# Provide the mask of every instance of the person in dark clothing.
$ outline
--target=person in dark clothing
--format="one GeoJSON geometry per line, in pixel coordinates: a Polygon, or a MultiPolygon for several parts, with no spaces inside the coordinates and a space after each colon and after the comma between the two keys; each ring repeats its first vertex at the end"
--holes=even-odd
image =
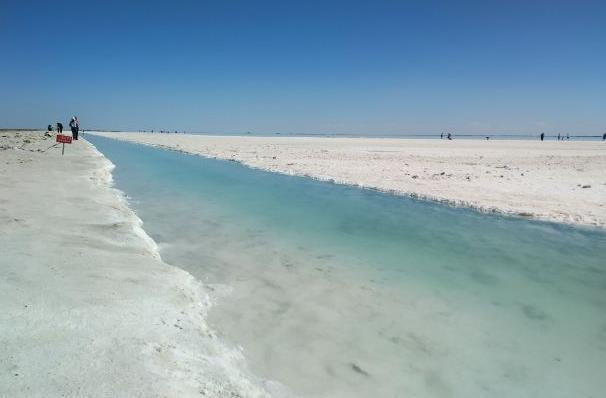
{"type": "Polygon", "coordinates": [[[447,135],[447,139],[450,140],[452,140],[452,136],[451,133],[448,133],[447,135]]]}
{"type": "Polygon", "coordinates": [[[543,133],[541,133],[540,136],[540,140],[543,141],[544,141],[545,134],[543,133]]]}
{"type": "Polygon", "coordinates": [[[62,134],[63,128],[63,127],[62,123],[58,122],[56,123],[56,127],[58,134],[62,134]]]}
{"type": "Polygon", "coordinates": [[[52,125],[50,123],[47,127],[47,132],[49,132],[49,133],[53,131],[52,125]]]}
{"type": "Polygon", "coordinates": [[[79,126],[79,122],[77,117],[75,116],[73,116],[69,124],[70,128],[71,128],[72,136],[74,140],[78,140],[79,126]]]}
{"type": "Polygon", "coordinates": [[[602,137],[603,141],[606,141],[606,133],[604,133],[602,137]]]}

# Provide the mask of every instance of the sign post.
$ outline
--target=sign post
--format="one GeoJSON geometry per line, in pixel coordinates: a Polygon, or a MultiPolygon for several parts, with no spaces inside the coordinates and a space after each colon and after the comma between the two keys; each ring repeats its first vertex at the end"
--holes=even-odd
{"type": "Polygon", "coordinates": [[[70,136],[58,134],[56,137],[56,142],[58,143],[62,143],[62,155],[64,155],[65,146],[66,142],[67,144],[71,144],[72,142],[72,137],[70,136]]]}

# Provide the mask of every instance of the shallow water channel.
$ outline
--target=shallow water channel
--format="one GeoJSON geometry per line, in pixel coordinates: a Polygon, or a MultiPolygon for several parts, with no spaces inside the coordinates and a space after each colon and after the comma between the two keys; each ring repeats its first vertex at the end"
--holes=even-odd
{"type": "Polygon", "coordinates": [[[185,269],[208,285],[215,303],[209,315],[210,324],[227,343],[241,346],[252,371],[261,378],[279,382],[299,397],[600,397],[606,387],[606,232],[499,216],[335,184],[254,170],[233,162],[211,159],[88,135],[87,139],[115,164],[114,177],[116,187],[125,192],[149,235],[158,243],[164,261],[185,269]]]}

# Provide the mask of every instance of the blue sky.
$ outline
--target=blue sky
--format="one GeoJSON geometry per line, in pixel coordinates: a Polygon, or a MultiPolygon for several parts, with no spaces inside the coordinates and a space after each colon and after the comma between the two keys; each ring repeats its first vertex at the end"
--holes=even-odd
{"type": "Polygon", "coordinates": [[[84,128],[180,130],[218,132],[360,133],[365,134],[426,133],[449,131],[474,133],[563,132],[597,134],[606,131],[606,1],[355,1],[153,1],[45,2],[2,0],[0,7],[0,127],[37,127],[78,114],[84,128]]]}

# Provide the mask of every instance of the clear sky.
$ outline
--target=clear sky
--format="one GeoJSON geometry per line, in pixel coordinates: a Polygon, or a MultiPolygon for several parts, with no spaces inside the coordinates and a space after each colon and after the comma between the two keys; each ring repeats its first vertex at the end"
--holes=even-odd
{"type": "Polygon", "coordinates": [[[77,113],[84,128],[180,130],[216,132],[352,133],[373,134],[454,132],[563,132],[596,134],[606,131],[606,1],[510,0],[488,1],[237,1],[52,1],[0,0],[0,127],[42,127],[77,113]]]}

